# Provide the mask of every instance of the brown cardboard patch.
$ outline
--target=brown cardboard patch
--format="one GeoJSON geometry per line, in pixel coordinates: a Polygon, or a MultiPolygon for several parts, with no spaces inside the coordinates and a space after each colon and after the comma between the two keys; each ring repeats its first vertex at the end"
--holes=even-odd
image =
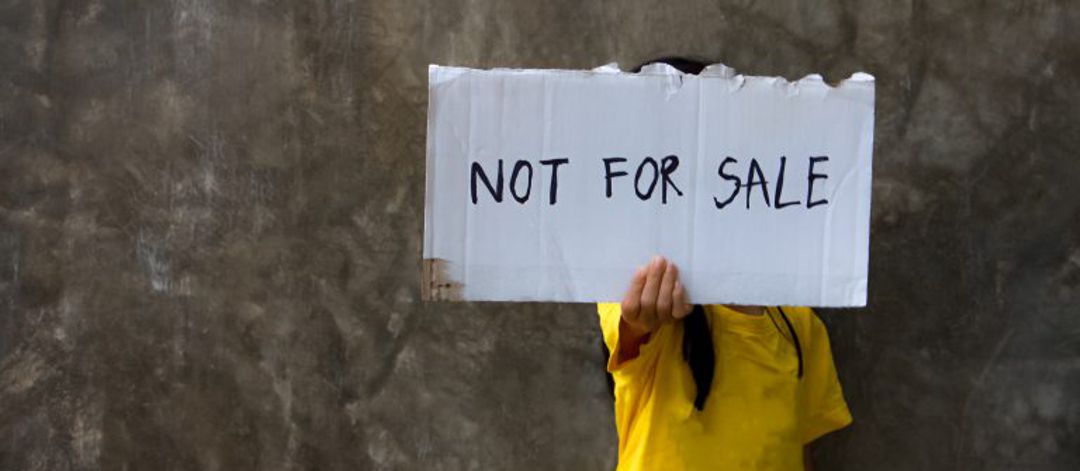
{"type": "Polygon", "coordinates": [[[422,297],[423,301],[463,301],[463,286],[461,283],[451,280],[447,272],[447,261],[442,259],[433,258],[423,259],[422,272],[422,279],[421,283],[422,297]]]}

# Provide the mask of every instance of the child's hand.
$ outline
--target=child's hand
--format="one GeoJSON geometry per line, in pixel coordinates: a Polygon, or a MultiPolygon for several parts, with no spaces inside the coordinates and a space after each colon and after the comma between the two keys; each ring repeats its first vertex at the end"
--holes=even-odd
{"type": "Polygon", "coordinates": [[[676,266],[658,255],[646,266],[639,268],[633,278],[621,304],[622,319],[631,332],[636,337],[642,337],[654,331],[663,324],[681,319],[691,312],[692,307],[688,302],[686,291],[678,279],[678,270],[676,266]]]}

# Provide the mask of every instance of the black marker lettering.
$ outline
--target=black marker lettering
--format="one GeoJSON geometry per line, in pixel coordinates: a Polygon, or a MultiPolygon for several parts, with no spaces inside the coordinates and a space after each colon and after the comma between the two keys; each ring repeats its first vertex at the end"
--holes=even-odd
{"type": "Polygon", "coordinates": [[[775,209],[781,209],[788,206],[801,204],[798,200],[785,202],[781,201],[785,175],[786,165],[786,156],[781,156],[780,161],[780,166],[778,176],[776,183],[776,187],[774,205],[775,209]]]}
{"type": "Polygon", "coordinates": [[[745,186],[747,191],[746,196],[746,209],[750,209],[750,201],[752,193],[752,187],[756,185],[761,186],[764,199],[766,206],[770,206],[767,184],[762,171],[756,159],[751,158],[751,161],[748,172],[747,181],[745,186]],[[755,174],[756,174],[759,180],[754,178],[755,174]]]}
{"type": "Polygon", "coordinates": [[[603,160],[605,167],[606,191],[606,198],[612,198],[612,179],[615,177],[624,176],[628,175],[627,172],[619,171],[612,172],[611,168],[611,164],[618,162],[626,162],[627,158],[617,157],[612,157],[608,158],[604,158],[603,160]]]}
{"type": "Polygon", "coordinates": [[[549,189],[549,205],[553,205],[556,203],[558,182],[557,171],[559,165],[563,164],[567,164],[569,160],[566,158],[555,159],[542,160],[538,163],[542,165],[549,165],[552,167],[551,171],[552,171],[549,189]]]}
{"type": "Polygon", "coordinates": [[[828,199],[823,199],[815,201],[812,197],[814,182],[818,179],[827,179],[827,174],[820,174],[814,173],[814,165],[818,162],[826,162],[829,160],[828,156],[819,156],[815,157],[810,157],[809,161],[808,176],[807,201],[807,207],[808,209],[818,205],[828,204],[828,199]]]}
{"type": "Polygon", "coordinates": [[[474,205],[478,203],[477,190],[477,177],[478,175],[493,197],[496,202],[502,202],[503,196],[503,162],[501,158],[498,161],[498,172],[495,186],[493,187],[479,162],[473,162],[471,166],[471,197],[474,205]]]}
{"type": "Polygon", "coordinates": [[[713,199],[717,209],[722,209],[733,201],[739,192],[741,187],[741,179],[737,176],[725,173],[724,169],[727,164],[732,163],[738,163],[737,159],[727,156],[718,167],[718,174],[722,179],[735,182],[735,187],[727,199],[722,202],[714,196],[713,199]]]}
{"type": "Polygon", "coordinates": [[[640,200],[645,200],[649,199],[656,186],[659,175],[659,171],[657,163],[652,157],[646,157],[638,167],[635,176],[635,181],[634,185],[636,193],[640,200]],[[648,191],[644,193],[641,191],[639,185],[642,173],[647,163],[652,167],[652,179],[648,187],[648,191]]]}
{"type": "Polygon", "coordinates": [[[661,160],[660,171],[662,180],[661,184],[662,188],[662,204],[666,204],[667,200],[667,192],[669,184],[679,196],[683,196],[683,194],[670,178],[670,175],[678,168],[679,160],[676,155],[668,155],[661,160]]]}
{"type": "Polygon", "coordinates": [[[513,198],[519,203],[524,204],[528,199],[531,192],[531,188],[533,173],[533,168],[530,162],[523,160],[519,160],[515,165],[512,172],[510,180],[510,192],[513,198]],[[524,196],[519,196],[517,192],[517,181],[519,173],[523,167],[528,170],[527,185],[524,196]]]}

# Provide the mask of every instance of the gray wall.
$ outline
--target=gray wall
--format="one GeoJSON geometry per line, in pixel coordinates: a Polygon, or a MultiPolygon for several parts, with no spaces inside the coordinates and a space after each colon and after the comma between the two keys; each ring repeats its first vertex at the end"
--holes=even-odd
{"type": "Polygon", "coordinates": [[[1080,465],[1080,83],[1080,5],[1069,1],[987,2],[879,1],[875,2],[551,1],[58,1],[4,0],[0,2],[0,469],[611,469],[616,440],[599,357],[595,316],[589,305],[429,304],[419,303],[427,64],[585,68],[616,60],[627,67],[654,55],[681,54],[722,61],[746,73],[796,78],[816,71],[835,81],[861,69],[878,76],[870,306],[858,311],[824,312],[855,425],[820,441],[814,457],[821,469],[1077,469],[1080,465]]]}

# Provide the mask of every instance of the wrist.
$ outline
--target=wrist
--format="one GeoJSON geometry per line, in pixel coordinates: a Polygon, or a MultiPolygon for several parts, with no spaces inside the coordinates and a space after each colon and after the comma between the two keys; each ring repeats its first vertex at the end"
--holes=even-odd
{"type": "Polygon", "coordinates": [[[626,344],[636,346],[647,342],[650,335],[651,331],[637,326],[620,317],[619,329],[620,337],[624,342],[626,344]]]}

